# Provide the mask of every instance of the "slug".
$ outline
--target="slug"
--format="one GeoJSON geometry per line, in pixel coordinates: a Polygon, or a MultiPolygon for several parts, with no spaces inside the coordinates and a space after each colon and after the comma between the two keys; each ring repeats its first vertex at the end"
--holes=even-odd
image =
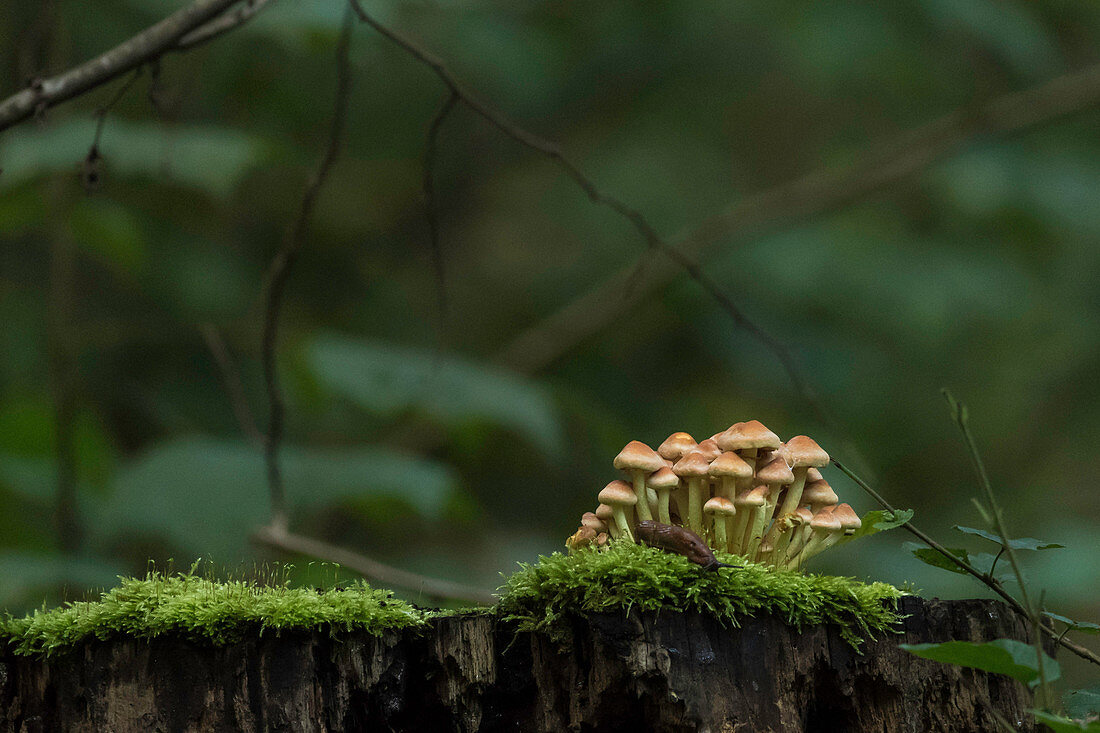
{"type": "Polygon", "coordinates": [[[635,533],[637,539],[644,544],[669,552],[685,556],[690,562],[700,565],[705,570],[716,570],[721,567],[740,567],[719,562],[705,541],[687,528],[666,524],[651,520],[644,520],[637,523],[635,533]]]}

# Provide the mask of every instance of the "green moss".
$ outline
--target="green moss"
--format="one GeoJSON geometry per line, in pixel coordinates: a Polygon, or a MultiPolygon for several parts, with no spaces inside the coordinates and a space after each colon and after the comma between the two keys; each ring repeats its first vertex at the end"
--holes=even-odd
{"type": "Polygon", "coordinates": [[[777,615],[795,627],[826,622],[838,625],[845,640],[856,647],[864,636],[890,628],[899,618],[895,601],[904,593],[885,582],[866,584],[850,578],[779,571],[758,564],[747,564],[739,557],[719,554],[721,561],[745,566],[706,572],[682,556],[627,542],[614,542],[605,552],[587,548],[571,555],[556,553],[532,565],[521,564],[521,570],[508,578],[502,590],[500,611],[523,630],[545,632],[563,642],[568,639],[568,615],[636,609],[647,611],[699,611],[736,627],[744,616],[777,615]]]}
{"type": "Polygon", "coordinates": [[[106,639],[121,636],[149,638],[165,635],[177,635],[203,644],[222,645],[273,632],[320,628],[336,631],[364,631],[375,635],[387,630],[427,625],[423,614],[408,604],[393,598],[391,592],[374,589],[364,582],[353,583],[349,587],[319,592],[311,588],[291,588],[285,583],[269,587],[245,581],[217,581],[187,573],[170,576],[152,572],[143,578],[123,578],[119,586],[102,594],[98,601],[72,603],[54,610],[39,610],[24,617],[0,619],[0,644],[7,643],[19,654],[46,654],[90,638],[106,639]]]}

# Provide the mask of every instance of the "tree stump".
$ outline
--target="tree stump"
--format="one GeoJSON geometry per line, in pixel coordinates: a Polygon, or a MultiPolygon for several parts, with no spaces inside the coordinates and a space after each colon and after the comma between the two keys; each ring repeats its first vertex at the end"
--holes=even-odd
{"type": "Polygon", "coordinates": [[[728,628],[701,614],[597,615],[573,620],[573,644],[564,650],[542,634],[519,633],[489,614],[465,614],[436,620],[432,630],[381,635],[309,633],[270,635],[226,648],[203,647],[178,639],[92,641],[46,659],[0,655],[0,730],[7,731],[553,731],[712,731],[716,732],[995,731],[994,711],[1025,731],[1036,729],[1026,712],[1032,698],[1024,686],[1009,678],[927,661],[900,650],[896,644],[962,640],[1028,639],[1025,620],[997,601],[942,601],[905,597],[899,605],[906,617],[900,634],[880,634],[856,651],[842,640],[835,627],[817,626],[797,631],[775,618],[745,619],[741,628],[728,628]]]}

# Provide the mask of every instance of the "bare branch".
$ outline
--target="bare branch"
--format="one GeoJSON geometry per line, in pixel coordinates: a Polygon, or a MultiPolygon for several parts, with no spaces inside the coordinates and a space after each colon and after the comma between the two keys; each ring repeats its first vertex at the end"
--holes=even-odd
{"type": "Polygon", "coordinates": [[[494,596],[487,591],[444,580],[423,576],[381,563],[346,549],[272,527],[263,527],[252,534],[252,542],[288,552],[300,554],[338,564],[382,584],[391,585],[422,592],[435,598],[465,601],[488,605],[495,602],[494,596]]]}
{"type": "Polygon", "coordinates": [[[181,37],[172,50],[184,51],[205,43],[248,22],[263,9],[271,4],[275,0],[247,0],[244,4],[237,8],[222,15],[181,37]]]}
{"type": "MultiPolygon", "coordinates": [[[[36,80],[27,88],[0,102],[0,132],[48,108],[83,94],[149,62],[176,48],[179,41],[189,34],[217,17],[240,0],[197,0],[106,52],[78,66],[48,78],[36,80]]],[[[218,34],[210,34],[204,40],[208,40],[218,34]]],[[[193,41],[188,48],[196,45],[193,41]]]]}
{"type": "Polygon", "coordinates": [[[237,369],[227,346],[218,329],[209,323],[199,327],[202,336],[218,368],[230,405],[241,431],[252,444],[258,448],[264,447],[266,441],[251,410],[237,369]]]}
{"type": "Polygon", "coordinates": [[[279,315],[288,278],[306,235],[316,200],[338,155],[346,121],[351,75],[349,52],[353,18],[350,12],[346,15],[337,48],[337,85],[334,110],[327,145],[318,167],[306,187],[295,219],[288,229],[281,247],[270,264],[266,279],[264,321],[262,340],[262,363],[270,414],[265,453],[272,508],[272,522],[275,527],[285,527],[287,520],[286,502],[278,455],[284,428],[284,405],[278,382],[276,360],[279,315]]]}
{"type": "MultiPolygon", "coordinates": [[[[978,135],[1016,132],[1086,108],[1100,102],[1100,64],[1023,91],[1008,94],[972,107],[965,107],[874,147],[855,164],[839,170],[821,169],[790,182],[747,197],[675,239],[674,251],[696,262],[720,242],[743,241],[846,206],[867,194],[915,175],[978,135]]],[[[497,361],[520,371],[537,371],[622,317],[656,289],[674,280],[678,273],[667,268],[644,266],[654,256],[650,251],[513,339],[497,354],[497,361]]]]}

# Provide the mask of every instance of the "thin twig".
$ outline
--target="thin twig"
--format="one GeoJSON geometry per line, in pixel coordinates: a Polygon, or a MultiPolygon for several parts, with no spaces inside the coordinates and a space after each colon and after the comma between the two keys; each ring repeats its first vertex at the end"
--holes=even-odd
{"type": "Polygon", "coordinates": [[[738,326],[744,329],[774,353],[787,373],[797,393],[814,411],[823,422],[832,422],[800,372],[794,358],[788,348],[745,314],[713,280],[705,276],[697,264],[686,254],[672,247],[659,234],[642,213],[619,199],[604,192],[556,144],[517,125],[470,94],[442,61],[413,42],[379,22],[366,12],[359,0],[349,0],[351,6],[361,20],[432,70],[447,87],[453,97],[513,140],[553,160],[595,204],[607,207],[627,220],[639,233],[649,248],[658,250],[686,273],[713,298],[738,326]]]}
{"type": "Polygon", "coordinates": [[[138,66],[126,81],[105,104],[96,110],[93,114],[97,121],[92,143],[83,162],[82,171],[83,182],[86,190],[90,191],[96,188],[101,183],[100,170],[102,159],[99,147],[108,114],[113,107],[118,104],[141,75],[143,67],[138,66]]]}
{"type": "Polygon", "coordinates": [[[242,432],[255,447],[262,448],[266,441],[251,410],[237,369],[227,346],[218,329],[211,324],[203,324],[198,328],[216,364],[233,413],[242,432]]]}
{"type": "Polygon", "coordinates": [[[453,582],[424,576],[381,563],[346,549],[272,527],[263,527],[252,534],[252,542],[289,552],[300,554],[341,565],[377,582],[423,592],[436,598],[460,600],[482,604],[492,604],[496,600],[490,592],[453,582]]]}
{"type": "MultiPolygon", "coordinates": [[[[978,570],[967,561],[955,555],[909,521],[900,526],[964,571],[977,579],[1003,599],[1015,610],[1023,615],[1028,616],[1027,610],[1017,599],[1007,592],[999,581],[978,570]]],[[[1053,627],[1042,624],[1042,631],[1058,644],[1079,656],[1100,666],[1100,656],[1088,649],[1062,638],[1053,627]]],[[[885,509],[896,515],[898,510],[862,479],[834,457],[831,462],[851,479],[885,509]]]]}
{"type": "Polygon", "coordinates": [[[278,337],[278,324],[283,297],[290,272],[304,241],[318,196],[338,155],[346,122],[351,76],[349,52],[353,18],[349,11],[345,17],[337,47],[337,84],[334,110],[326,148],[316,171],[306,186],[296,217],[288,229],[282,245],[270,264],[266,279],[264,320],[261,350],[264,378],[270,413],[265,450],[265,459],[270,493],[273,525],[285,527],[287,520],[285,493],[279,463],[279,452],[284,429],[284,404],[279,385],[275,363],[278,337]]]}
{"type": "Polygon", "coordinates": [[[275,0],[247,0],[241,6],[222,15],[190,32],[178,40],[173,49],[179,51],[184,51],[207,42],[250,21],[258,13],[275,0]]]}
{"type": "Polygon", "coordinates": [[[83,94],[116,78],[172,50],[181,38],[215,18],[240,0],[196,0],[192,3],[123,42],[112,49],[69,70],[44,79],[37,80],[25,89],[0,102],[0,132],[48,108],[83,94]]]}
{"type": "Polygon", "coordinates": [[[425,213],[428,226],[432,261],[435,274],[438,299],[441,343],[446,333],[446,324],[448,316],[448,300],[446,290],[446,278],[445,261],[440,236],[436,196],[433,177],[438,149],[438,137],[444,121],[459,100],[458,95],[452,90],[430,124],[423,166],[423,187],[425,199],[425,213]]]}
{"type": "MultiPolygon", "coordinates": [[[[974,106],[968,106],[872,146],[851,165],[841,169],[822,168],[784,184],[742,198],[722,211],[673,239],[675,250],[691,261],[700,262],[717,244],[743,241],[842,208],[875,191],[915,175],[980,134],[1011,133],[1084,109],[1100,101],[1100,64],[1025,90],[1008,94],[974,106]]],[[[544,367],[621,318],[657,289],[673,281],[678,273],[668,268],[642,266],[654,257],[647,251],[605,280],[576,297],[517,336],[497,353],[497,361],[519,371],[532,372],[544,367]]]]}

